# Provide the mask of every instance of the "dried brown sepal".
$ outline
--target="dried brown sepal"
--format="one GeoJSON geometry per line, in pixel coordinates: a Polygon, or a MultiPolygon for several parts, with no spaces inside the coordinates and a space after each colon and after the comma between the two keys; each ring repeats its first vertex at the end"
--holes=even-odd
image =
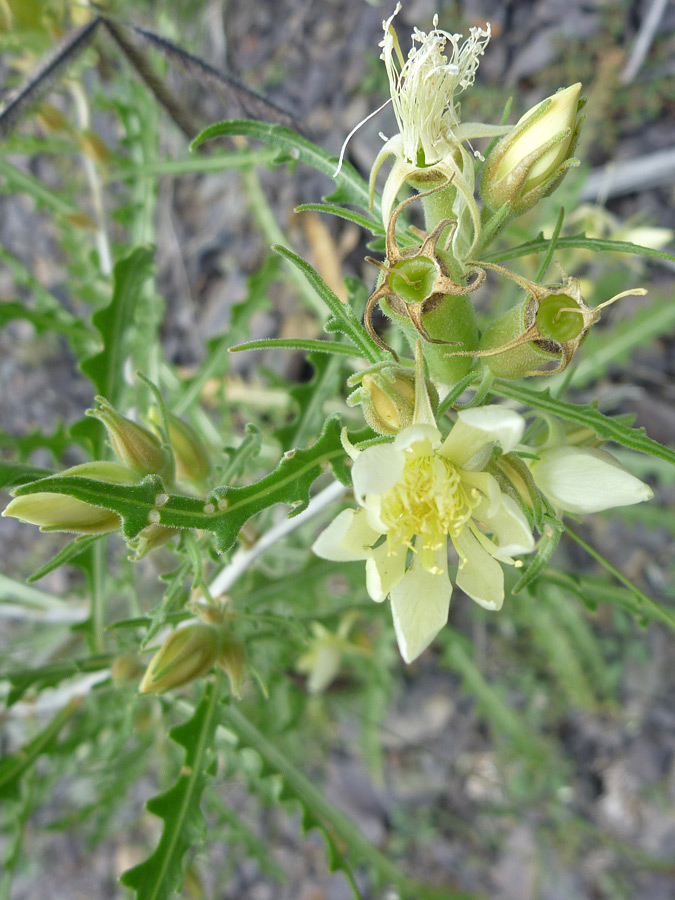
{"type": "Polygon", "coordinates": [[[529,343],[535,344],[539,349],[551,354],[559,354],[559,362],[556,368],[523,371],[520,376],[551,375],[561,372],[569,365],[589,330],[601,318],[601,310],[626,296],[639,296],[648,293],[643,287],[624,291],[593,308],[587,306],[582,296],[579,281],[561,271],[563,281],[558,285],[540,285],[493,263],[471,261],[471,265],[494,271],[516,283],[529,293],[523,312],[524,330],[512,339],[496,347],[489,347],[473,351],[454,351],[447,356],[490,357],[502,354],[529,343]]]}
{"type": "Polygon", "coordinates": [[[372,323],[372,314],[377,302],[386,298],[394,311],[409,318],[420,336],[427,342],[460,346],[460,342],[431,338],[423,323],[423,315],[437,307],[443,301],[444,295],[464,295],[474,292],[485,280],[486,274],[481,268],[470,266],[469,275],[474,276],[467,285],[458,284],[452,277],[443,251],[438,248],[439,241],[445,230],[450,229],[446,244],[450,241],[457,223],[450,219],[442,219],[430,234],[413,229],[423,242],[419,247],[401,251],[396,241],[395,231],[398,218],[403,209],[418,199],[446,188],[451,179],[427,191],[416,194],[398,204],[392,213],[387,226],[385,241],[386,259],[384,264],[368,256],[365,260],[378,267],[383,273],[382,282],[367,300],[364,315],[364,324],[369,334],[379,347],[390,352],[397,358],[395,353],[376,332],[372,323]]]}

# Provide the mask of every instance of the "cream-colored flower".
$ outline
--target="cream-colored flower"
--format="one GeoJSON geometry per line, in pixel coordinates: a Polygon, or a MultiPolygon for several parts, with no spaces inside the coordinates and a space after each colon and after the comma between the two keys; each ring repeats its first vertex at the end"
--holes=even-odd
{"type": "Polygon", "coordinates": [[[381,56],[387,71],[393,108],[399,128],[396,146],[401,158],[418,167],[431,166],[438,162],[463,139],[456,96],[473,84],[480,59],[490,38],[490,25],[485,28],[472,27],[466,40],[462,41],[462,34],[452,34],[438,28],[438,17],[434,16],[433,29],[427,33],[415,28],[412,34],[412,46],[405,60],[392,22],[401,7],[398,3],[395,13],[383,24],[384,34],[381,56]]]}
{"type": "Polygon", "coordinates": [[[381,57],[387,70],[391,99],[399,130],[397,134],[387,140],[377,156],[370,174],[371,203],[378,171],[388,157],[393,156],[394,162],[382,192],[382,217],[386,227],[399,190],[410,179],[417,188],[420,182],[430,186],[453,182],[454,199],[448,211],[459,223],[453,239],[454,252],[463,259],[473,248],[480,232],[480,214],[474,196],[474,158],[463,144],[471,139],[502,135],[510,131],[510,126],[494,126],[482,123],[461,123],[457,96],[473,84],[480,59],[490,38],[490,25],[483,28],[472,27],[465,41],[460,34],[452,34],[438,28],[438,17],[434,16],[432,30],[427,33],[415,28],[412,34],[412,46],[405,59],[392,23],[401,7],[399,2],[394,12],[383,24],[384,34],[381,57]],[[458,255],[458,243],[467,244],[458,255]],[[474,235],[466,240],[466,233],[474,235]]]}
{"type": "Polygon", "coordinates": [[[589,447],[577,447],[562,444],[537,451],[540,458],[529,465],[536,485],[558,511],[582,514],[596,512],[620,506],[626,506],[649,500],[653,497],[653,491],[648,485],[632,475],[607,451],[589,447]]]}
{"type": "Polygon", "coordinates": [[[452,587],[448,571],[448,540],[460,556],[456,584],[479,604],[490,610],[500,610],[504,599],[504,578],[500,562],[513,563],[512,556],[530,552],[535,546],[530,526],[516,503],[501,491],[495,478],[484,470],[496,445],[504,452],[512,451],[521,438],[525,422],[520,415],[503,407],[489,406],[461,411],[448,437],[443,441],[423,391],[417,390],[415,422],[400,432],[392,443],[375,445],[361,451],[349,446],[354,462],[352,473],[355,496],[360,509],[343,511],[315,542],[312,550],[321,557],[337,561],[366,560],[366,584],[369,595],[375,602],[391,597],[393,619],[400,652],[407,663],[419,656],[446,623],[452,587]]]}
{"type": "Polygon", "coordinates": [[[330,685],[339,674],[345,655],[369,655],[372,651],[367,648],[353,643],[349,638],[349,634],[358,616],[357,611],[350,611],[342,617],[336,632],[332,632],[319,622],[312,623],[313,635],[310,639],[307,651],[298,660],[296,667],[298,671],[308,676],[307,687],[310,693],[321,693],[330,685]]]}

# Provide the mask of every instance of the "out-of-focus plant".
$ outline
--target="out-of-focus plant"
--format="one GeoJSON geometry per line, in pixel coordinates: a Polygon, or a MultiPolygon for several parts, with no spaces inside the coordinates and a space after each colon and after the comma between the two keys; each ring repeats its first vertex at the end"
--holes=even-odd
{"type": "MultiPolygon", "coordinates": [[[[86,610],[12,580],[0,580],[0,589],[27,610],[36,601],[54,614],[53,635],[21,630],[3,678],[9,715],[53,702],[54,715],[43,728],[24,720],[23,741],[0,765],[0,789],[10,801],[11,847],[3,890],[20,864],[22,828],[41,796],[33,773],[44,757],[52,779],[75,774],[82,759],[94,801],[71,814],[104,829],[125,794],[161,757],[177,771],[174,783],[147,804],[163,825],[158,844],[121,878],[140,900],[170,898],[183,882],[182,858],[203,840],[202,798],[215,797],[219,764],[245,776],[253,795],[299,803],[304,826],[322,830],[331,866],[342,870],[358,897],[357,865],[404,898],[468,898],[451,877],[438,888],[409,877],[396,859],[376,846],[303,772],[312,718],[344,691],[376,729],[393,685],[408,664],[448,666],[457,673],[545,793],[560,791],[567,773],[557,751],[493,691],[448,619],[453,586],[489,613],[493,627],[524,627],[570,701],[591,709],[612,695],[598,645],[577,603],[611,602],[643,620],[675,624],[672,609],[649,598],[570,528],[569,518],[652,500],[643,464],[673,465],[675,453],[624,420],[566,398],[559,380],[555,392],[523,379],[573,373],[601,310],[620,297],[647,293],[627,282],[611,299],[591,305],[592,273],[546,279],[557,253],[571,272],[606,251],[666,258],[663,233],[637,231],[594,210],[577,210],[572,219],[594,224],[583,237],[562,237],[562,214],[551,237],[513,238],[577,162],[573,155],[583,118],[580,83],[565,86],[509,124],[463,121],[457,97],[472,87],[491,28],[471,28],[468,37],[438,28],[413,32],[410,52],[403,52],[392,15],[384,23],[382,51],[398,130],[374,155],[369,181],[291,128],[293,118],[161,36],[67,4],[72,31],[48,63],[36,63],[46,36],[64,29],[59,5],[0,1],[0,28],[17,72],[37,67],[0,112],[11,156],[56,153],[62,184],[57,192],[8,156],[0,164],[6,192],[29,196],[53,215],[53,234],[69,267],[68,292],[85,300],[76,315],[5,247],[0,252],[24,299],[0,304],[0,324],[22,319],[64,338],[91,384],[96,405],[68,430],[3,438],[0,483],[14,494],[2,514],[48,530],[78,535],[31,575],[32,582],[67,564],[85,573],[86,610]],[[187,172],[239,167],[275,252],[250,279],[248,297],[232,308],[229,330],[209,345],[202,368],[188,379],[163,356],[159,330],[164,306],[154,287],[155,193],[143,179],[172,169],[187,172]],[[337,182],[334,202],[312,205],[370,229],[375,239],[376,284],[351,282],[345,303],[277,229],[253,171],[259,163],[280,168],[288,161],[311,165],[337,182]],[[234,92],[252,117],[210,125],[193,140],[192,149],[223,135],[264,142],[263,152],[244,143],[178,162],[160,159],[157,101],[188,134],[191,118],[132,36],[234,92]],[[240,415],[201,407],[208,388],[227,374],[227,349],[291,348],[308,353],[315,375],[307,384],[271,383],[239,392],[227,381],[224,395],[240,415]],[[78,74],[97,31],[117,46],[151,90],[125,80],[106,100],[120,146],[108,147],[92,129],[91,101],[78,74]],[[314,337],[249,340],[252,316],[273,297],[281,257],[315,325],[314,337]],[[603,579],[570,570],[553,553],[566,531],[605,569],[603,579]],[[57,106],[36,104],[54,74],[66,78],[57,106]],[[537,274],[527,278],[503,262],[539,253],[537,274]],[[36,448],[52,452],[53,471],[30,462],[36,448]],[[424,210],[424,230],[406,223],[414,203],[424,210]],[[122,172],[123,189],[109,193],[107,175],[122,172]],[[382,196],[376,192],[378,171],[390,161],[382,196]],[[66,450],[88,460],[63,468],[66,450]],[[484,156],[472,147],[481,138],[493,139],[484,156]],[[619,462],[607,443],[629,451],[619,462]],[[376,309],[386,316],[386,331],[377,328],[376,309]]],[[[266,871],[274,868],[268,849],[228,807],[212,807],[215,835],[243,848],[266,871]]],[[[365,723],[364,746],[376,771],[381,751],[365,723]]],[[[604,316],[605,358],[612,361],[612,319],[604,316]]]]}

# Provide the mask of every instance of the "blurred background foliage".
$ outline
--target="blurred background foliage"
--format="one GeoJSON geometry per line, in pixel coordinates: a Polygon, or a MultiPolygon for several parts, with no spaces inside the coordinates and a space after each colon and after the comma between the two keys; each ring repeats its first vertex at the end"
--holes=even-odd
{"type": "MultiPolygon", "coordinates": [[[[675,835],[675,724],[671,651],[675,479],[668,463],[622,451],[633,472],[658,486],[657,501],[585,520],[578,533],[628,579],[622,584],[572,541],[562,542],[553,572],[492,617],[456,594],[449,627],[417,664],[404,668],[396,652],[387,611],[367,600],[361,564],[332,564],[312,557],[308,549],[320,523],[310,522],[266,554],[232,589],[237,637],[246,645],[250,669],[240,708],[227,703],[218,726],[209,717],[218,685],[189,687],[160,699],[135,696],[138,680],[161,629],[184,619],[194,575],[189,559],[163,548],[141,563],[128,564],[119,538],[77,545],[3,518],[0,524],[3,714],[1,897],[127,897],[117,878],[161,848],[177,873],[145,868],[130,881],[139,898],[169,896],[186,863],[183,896],[198,898],[303,898],[384,897],[393,864],[451,897],[456,889],[502,900],[673,896],[675,835]],[[348,614],[354,615],[332,683],[315,695],[307,687],[317,622],[334,635],[348,614]],[[370,855],[341,828],[332,803],[344,810],[381,856],[370,855]],[[331,875],[316,830],[302,836],[301,823],[324,826],[334,859],[350,873],[331,875]],[[196,756],[203,783],[198,792],[183,764],[196,756]],[[640,592],[660,605],[662,622],[645,611],[640,592]],[[69,565],[48,570],[55,553],[69,565]]],[[[348,362],[278,350],[230,355],[227,349],[247,338],[321,336],[321,314],[306,284],[269,252],[271,242],[287,243],[306,254],[331,287],[345,297],[344,275],[373,286],[364,233],[352,224],[291,210],[328,192],[329,179],[262,146],[234,140],[197,154],[107,32],[100,31],[87,49],[51,77],[49,88],[6,134],[0,168],[3,215],[0,219],[0,452],[4,461],[57,469],[80,462],[104,446],[98,425],[82,416],[95,391],[78,363],[101,349],[93,315],[110,304],[112,267],[140,244],[157,247],[119,341],[125,374],[114,385],[120,407],[147,413],[152,394],[132,373],[140,369],[160,385],[168,406],[193,426],[217,464],[216,479],[250,482],[269,471],[287,446],[304,446],[329,414],[338,411],[352,428],[359,420],[343,401],[348,362]]],[[[675,16],[664,7],[641,61],[635,54],[657,2],[428,3],[405,2],[398,33],[429,26],[433,11],[451,32],[490,19],[494,34],[475,88],[462,99],[465,120],[498,121],[512,95],[511,121],[558,86],[581,80],[589,100],[579,170],[500,238],[500,249],[551,231],[562,204],[568,212],[562,235],[586,234],[672,248],[675,16]],[[623,168],[634,174],[619,191],[612,179],[623,168]]],[[[151,28],[285,108],[317,143],[335,153],[354,124],[387,98],[387,83],[377,48],[388,7],[352,0],[257,2],[198,0],[175,3],[106,3],[112,21],[151,28]]],[[[635,418],[654,438],[671,444],[675,435],[672,264],[565,249],[557,255],[565,270],[582,279],[591,306],[633,284],[649,285],[650,295],[616,307],[589,336],[569,381],[567,398],[635,418]]],[[[94,15],[86,6],[64,0],[0,0],[1,80],[8,94],[60,41],[94,15]]],[[[144,44],[151,73],[172,90],[196,128],[242,112],[236,94],[195,77],[144,44]]],[[[393,121],[386,111],[358,132],[349,157],[364,175],[393,121]]],[[[250,543],[275,520],[269,511],[247,525],[242,538],[250,543]]],[[[507,291],[480,300],[493,312],[514,302],[507,291]]],[[[519,260],[522,273],[533,277],[538,260],[519,260]]],[[[209,572],[223,563],[204,545],[209,572]]],[[[401,879],[400,895],[419,896],[401,879]]]]}

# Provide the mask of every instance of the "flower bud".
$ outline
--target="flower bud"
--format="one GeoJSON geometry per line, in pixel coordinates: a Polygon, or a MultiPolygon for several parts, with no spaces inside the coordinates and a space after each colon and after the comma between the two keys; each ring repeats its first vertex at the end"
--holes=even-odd
{"type": "Polygon", "coordinates": [[[487,468],[497,481],[502,492],[513,499],[525,515],[530,525],[540,527],[542,523],[543,509],[542,498],[531,473],[523,459],[514,453],[508,453],[500,456],[490,462],[487,468]]]}
{"type": "Polygon", "coordinates": [[[120,462],[132,469],[139,475],[156,474],[169,482],[173,480],[173,461],[167,450],[150,431],[118,413],[104,398],[99,396],[95,398],[97,405],[94,410],[87,410],[87,414],[100,420],[106,428],[112,449],[120,462]]]}
{"type": "Polygon", "coordinates": [[[610,452],[595,448],[582,448],[560,445],[541,449],[537,460],[529,464],[537,486],[546,496],[557,511],[578,514],[592,513],[612,508],[631,505],[652,499],[653,492],[650,486],[629,473],[610,452]]]}
{"type": "Polygon", "coordinates": [[[577,83],[538,103],[522,117],[510,133],[499,141],[490,154],[483,169],[480,194],[487,206],[495,211],[507,203],[514,214],[519,215],[530,209],[542,196],[547,196],[555,189],[570,166],[578,165],[578,161],[570,158],[575,148],[583,118],[578,114],[585,101],[579,97],[581,84],[577,83]]]}
{"type": "MultiPolygon", "coordinates": [[[[71,497],[66,495],[45,491],[17,497],[9,503],[1,515],[16,517],[21,521],[39,526],[41,531],[59,531],[86,534],[103,534],[117,530],[121,525],[121,519],[117,513],[71,497]]],[[[117,463],[96,461],[75,466],[60,473],[61,477],[77,476],[96,479],[100,481],[115,484],[134,484],[138,478],[133,471],[117,463]]]]}
{"type": "MultiPolygon", "coordinates": [[[[347,402],[350,406],[361,404],[364,417],[371,428],[381,434],[388,435],[396,434],[402,429],[412,424],[415,400],[415,375],[412,369],[392,364],[379,367],[375,366],[365,372],[352,375],[348,381],[349,385],[359,384],[358,388],[348,397],[347,402]]],[[[427,378],[426,382],[432,406],[435,412],[438,405],[438,394],[433,384],[427,378]]]]}
{"type": "Polygon", "coordinates": [[[159,524],[150,524],[144,528],[136,537],[126,543],[133,552],[133,556],[129,557],[132,561],[138,561],[143,558],[151,551],[164,545],[179,533],[180,529],[166,526],[159,524]]]}
{"type": "Polygon", "coordinates": [[[162,693],[173,688],[179,687],[207,674],[217,660],[222,649],[222,631],[199,622],[174,631],[167,639],[152,659],[139,686],[139,693],[162,693]]]}
{"type": "Polygon", "coordinates": [[[308,691],[313,694],[322,693],[332,683],[339,673],[345,648],[345,641],[329,631],[319,623],[313,623],[313,629],[314,635],[310,641],[308,650],[301,656],[296,665],[297,671],[308,676],[307,685],[308,691]]]}
{"type": "Polygon", "coordinates": [[[241,691],[245,678],[245,670],[244,666],[245,656],[245,649],[240,643],[232,639],[226,639],[223,643],[220,655],[217,662],[226,673],[228,677],[232,694],[237,699],[241,699],[241,691]]]}
{"type": "Polygon", "coordinates": [[[206,451],[200,440],[192,428],[184,421],[169,413],[168,420],[169,437],[174,456],[176,467],[176,475],[178,479],[195,482],[199,484],[204,482],[209,476],[211,469],[211,464],[206,451]]]}

